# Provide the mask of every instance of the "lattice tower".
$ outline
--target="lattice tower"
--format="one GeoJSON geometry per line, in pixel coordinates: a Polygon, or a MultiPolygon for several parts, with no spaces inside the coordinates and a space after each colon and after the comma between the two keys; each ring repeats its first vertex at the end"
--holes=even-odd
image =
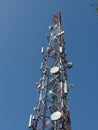
{"type": "Polygon", "coordinates": [[[34,108],[35,112],[35,116],[31,115],[30,116],[29,124],[29,128],[32,128],[34,130],[71,130],[71,124],[69,107],[68,100],[68,96],[69,90],[72,85],[70,84],[69,86],[67,83],[67,69],[72,67],[72,63],[70,62],[66,59],[66,55],[65,42],[63,37],[64,33],[64,31],[62,27],[61,19],[61,15],[60,12],[57,12],[52,18],[52,23],[50,27],[49,25],[50,35],[51,36],[47,36],[48,41],[48,45],[46,49],[46,51],[45,52],[43,46],[41,50],[43,61],[41,64],[40,71],[41,69],[41,77],[39,81],[37,82],[36,83],[37,89],[39,93],[39,99],[36,107],[34,108]]]}

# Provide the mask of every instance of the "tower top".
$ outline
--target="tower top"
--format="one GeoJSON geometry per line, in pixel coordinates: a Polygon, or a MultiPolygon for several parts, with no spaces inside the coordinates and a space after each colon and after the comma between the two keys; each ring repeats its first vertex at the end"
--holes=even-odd
{"type": "Polygon", "coordinates": [[[52,16],[52,23],[55,24],[59,22],[61,23],[61,14],[59,10],[57,13],[52,16]]]}

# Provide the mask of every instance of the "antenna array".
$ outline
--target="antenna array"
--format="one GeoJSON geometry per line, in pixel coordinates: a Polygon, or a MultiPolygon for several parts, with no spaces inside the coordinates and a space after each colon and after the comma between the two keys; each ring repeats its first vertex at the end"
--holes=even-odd
{"type": "Polygon", "coordinates": [[[64,33],[64,31],[62,27],[61,19],[61,15],[60,12],[58,12],[52,16],[52,24],[50,27],[49,25],[50,35],[51,36],[47,36],[48,44],[46,51],[44,51],[44,47],[42,47],[41,52],[42,53],[43,61],[41,64],[40,71],[41,69],[41,77],[39,81],[37,82],[36,83],[37,88],[39,93],[39,97],[37,105],[34,109],[35,111],[35,117],[32,115],[30,115],[29,126],[29,128],[31,128],[34,130],[71,130],[71,124],[69,107],[68,100],[68,95],[70,87],[72,87],[72,85],[68,85],[67,82],[67,69],[72,67],[73,66],[71,62],[70,62],[66,59],[66,55],[65,42],[63,37],[64,33]]]}

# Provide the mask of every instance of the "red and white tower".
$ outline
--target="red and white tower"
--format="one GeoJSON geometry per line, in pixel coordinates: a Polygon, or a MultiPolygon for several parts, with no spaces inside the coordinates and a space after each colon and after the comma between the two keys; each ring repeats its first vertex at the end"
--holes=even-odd
{"type": "Polygon", "coordinates": [[[49,27],[50,32],[50,36],[47,36],[48,41],[48,45],[45,51],[43,46],[41,50],[43,61],[41,64],[40,71],[41,69],[41,77],[39,81],[37,82],[36,83],[37,89],[39,93],[39,99],[35,108],[34,109],[34,116],[32,115],[30,115],[29,124],[29,128],[33,129],[34,130],[71,130],[71,123],[69,105],[68,100],[68,96],[69,90],[72,85],[69,84],[68,86],[67,81],[67,69],[71,68],[73,64],[66,59],[66,55],[65,42],[63,37],[64,33],[64,31],[62,27],[61,19],[61,15],[60,12],[55,13],[52,18],[52,23],[49,27]]]}

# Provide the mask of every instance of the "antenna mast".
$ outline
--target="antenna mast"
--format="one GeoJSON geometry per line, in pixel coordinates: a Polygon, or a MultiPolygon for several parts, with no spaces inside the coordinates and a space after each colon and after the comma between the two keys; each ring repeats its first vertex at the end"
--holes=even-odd
{"type": "Polygon", "coordinates": [[[46,51],[45,52],[43,47],[42,46],[41,52],[43,57],[43,61],[41,64],[40,71],[41,69],[41,77],[39,81],[37,82],[36,83],[37,88],[39,93],[39,97],[37,105],[34,109],[35,111],[35,117],[32,115],[30,115],[29,125],[29,129],[30,128],[34,130],[71,130],[71,124],[69,107],[68,100],[68,96],[69,90],[71,86],[67,84],[67,69],[72,67],[72,63],[66,60],[66,52],[64,39],[63,37],[64,31],[62,27],[61,19],[61,15],[60,12],[58,12],[52,16],[52,24],[50,27],[49,25],[50,35],[51,36],[47,36],[48,44],[46,51]]]}

